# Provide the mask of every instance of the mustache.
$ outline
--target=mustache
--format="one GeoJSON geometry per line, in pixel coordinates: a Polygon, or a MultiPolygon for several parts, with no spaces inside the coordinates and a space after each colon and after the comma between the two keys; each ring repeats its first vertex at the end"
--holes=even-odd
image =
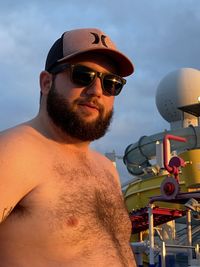
{"type": "Polygon", "coordinates": [[[88,103],[92,103],[91,104],[96,106],[100,111],[103,111],[104,110],[104,106],[101,104],[99,102],[96,98],[92,97],[88,97],[90,98],[79,99],[75,100],[74,103],[79,105],[83,105],[88,103]]]}

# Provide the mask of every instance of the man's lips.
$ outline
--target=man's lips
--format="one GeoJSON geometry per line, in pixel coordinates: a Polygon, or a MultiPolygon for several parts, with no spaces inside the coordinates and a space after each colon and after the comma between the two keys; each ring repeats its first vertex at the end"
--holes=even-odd
{"type": "Polygon", "coordinates": [[[79,105],[88,107],[94,109],[98,110],[98,112],[100,108],[99,107],[99,106],[93,103],[89,102],[82,102],[84,103],[79,103],[79,105]]]}

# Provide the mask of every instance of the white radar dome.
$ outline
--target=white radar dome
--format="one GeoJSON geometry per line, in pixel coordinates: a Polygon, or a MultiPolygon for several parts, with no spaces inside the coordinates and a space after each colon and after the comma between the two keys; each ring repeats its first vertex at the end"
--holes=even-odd
{"type": "Polygon", "coordinates": [[[170,73],[162,79],[158,86],[156,94],[156,103],[158,110],[161,115],[166,121],[171,122],[180,121],[182,118],[182,112],[177,108],[195,104],[200,102],[200,71],[196,69],[190,68],[183,68],[178,70],[177,70],[170,73]]]}

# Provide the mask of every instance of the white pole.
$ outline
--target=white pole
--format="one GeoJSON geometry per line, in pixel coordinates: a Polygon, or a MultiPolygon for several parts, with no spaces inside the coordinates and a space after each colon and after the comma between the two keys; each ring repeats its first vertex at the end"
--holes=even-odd
{"type": "Polygon", "coordinates": [[[161,265],[162,267],[166,267],[166,250],[165,243],[166,242],[162,241],[161,256],[161,265]]]}
{"type": "Polygon", "coordinates": [[[195,248],[196,256],[197,259],[200,260],[199,245],[199,244],[196,244],[195,248]]]}
{"type": "Polygon", "coordinates": [[[153,267],[155,266],[154,263],[154,231],[153,218],[153,214],[152,210],[153,208],[153,204],[149,204],[148,211],[149,228],[149,239],[150,243],[149,264],[150,262],[149,267],[153,267]]]}
{"type": "Polygon", "coordinates": [[[141,252],[138,256],[138,266],[141,267],[143,266],[143,259],[142,254],[141,252]]]}
{"type": "MultiPolygon", "coordinates": [[[[186,217],[187,221],[187,244],[188,246],[192,246],[192,235],[191,220],[191,210],[189,209],[187,209],[186,217]]],[[[189,266],[191,266],[192,256],[192,248],[190,249],[188,249],[188,262],[189,266]]]]}

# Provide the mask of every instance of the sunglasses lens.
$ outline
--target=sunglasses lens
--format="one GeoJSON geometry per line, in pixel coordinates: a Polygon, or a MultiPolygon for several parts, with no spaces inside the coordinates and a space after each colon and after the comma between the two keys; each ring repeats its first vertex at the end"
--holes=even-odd
{"type": "Polygon", "coordinates": [[[110,74],[106,75],[105,74],[103,81],[104,90],[111,95],[115,96],[119,94],[121,91],[124,84],[123,80],[120,77],[110,74]]]}
{"type": "Polygon", "coordinates": [[[77,84],[79,85],[86,86],[92,83],[96,76],[96,72],[91,70],[90,68],[83,66],[79,65],[75,65],[73,68],[72,75],[72,81],[77,84]]]}
{"type": "Polygon", "coordinates": [[[88,67],[81,65],[73,65],[72,68],[71,77],[72,81],[78,85],[83,86],[89,86],[95,80],[97,76],[101,79],[103,90],[107,92],[110,95],[116,96],[117,95],[121,92],[123,85],[127,82],[121,77],[116,75],[110,74],[106,74],[102,75],[94,70],[93,70],[88,67]]]}

